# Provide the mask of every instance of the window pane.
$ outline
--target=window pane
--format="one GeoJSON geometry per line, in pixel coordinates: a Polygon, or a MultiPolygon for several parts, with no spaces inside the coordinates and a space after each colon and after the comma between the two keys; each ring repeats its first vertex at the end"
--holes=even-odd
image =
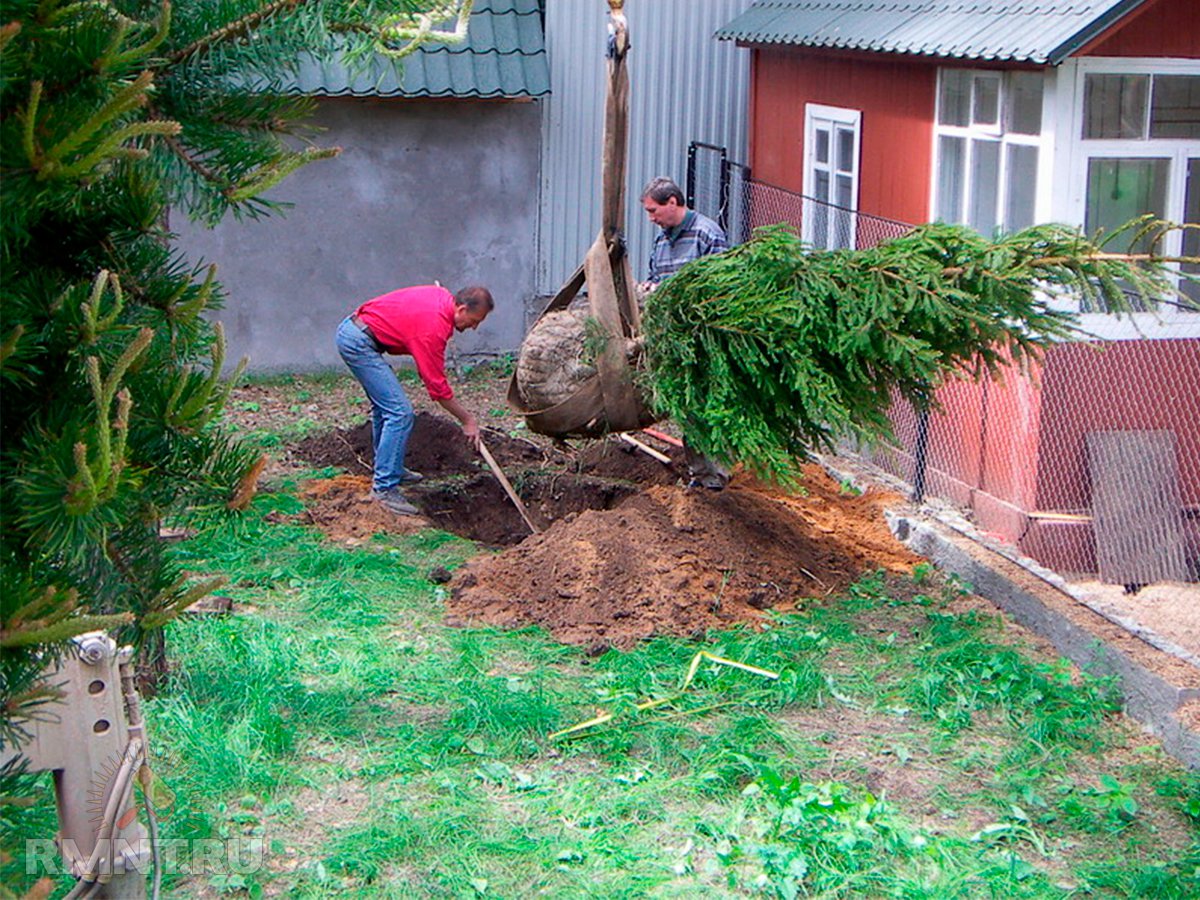
{"type": "Polygon", "coordinates": [[[998,123],[999,109],[1000,81],[999,76],[987,75],[975,76],[974,83],[974,100],[972,120],[973,124],[991,125],[998,123]]]}
{"type": "Polygon", "coordinates": [[[829,159],[829,151],[830,135],[827,128],[818,128],[815,132],[815,145],[814,150],[815,160],[820,163],[828,163],[829,159]]]}
{"type": "Polygon", "coordinates": [[[971,207],[968,219],[968,224],[985,236],[992,236],[998,224],[998,197],[1000,152],[1001,144],[997,141],[973,140],[972,145],[973,159],[971,169],[971,207]]]}
{"type": "Polygon", "coordinates": [[[837,169],[844,172],[853,172],[855,168],[854,161],[854,130],[838,128],[837,133],[837,169]]]}
{"type": "MultiPolygon", "coordinates": [[[[1165,218],[1166,196],[1170,165],[1170,159],[1127,158],[1123,159],[1094,159],[1089,160],[1085,221],[1085,229],[1090,236],[1101,230],[1108,235],[1132,219],[1145,214],[1152,214],[1165,218]]],[[[1146,252],[1150,249],[1143,241],[1131,246],[1130,236],[1116,239],[1108,248],[1115,252],[1146,252]]]]}
{"type": "Polygon", "coordinates": [[[939,104],[939,124],[955,126],[968,126],[970,119],[970,99],[971,77],[967,70],[941,70],[940,77],[939,104]]]}
{"type": "Polygon", "coordinates": [[[819,170],[814,172],[814,197],[823,202],[829,202],[829,198],[830,177],[828,172],[819,170]]]}
{"type": "Polygon", "coordinates": [[[829,213],[831,208],[827,205],[829,197],[829,176],[827,172],[814,171],[814,197],[818,202],[810,201],[805,204],[809,213],[810,227],[807,234],[807,238],[816,248],[828,248],[829,213]]]}
{"type": "Polygon", "coordinates": [[[1007,130],[1015,133],[1035,135],[1040,133],[1042,110],[1044,76],[1041,72],[1014,72],[1009,75],[1006,105],[1007,130]]]}
{"type": "Polygon", "coordinates": [[[1036,147],[1009,145],[1007,155],[1007,192],[1005,218],[1006,230],[1012,232],[1033,225],[1034,219],[1037,179],[1038,151],[1036,147]]]}
{"type": "Polygon", "coordinates": [[[1144,137],[1149,77],[1145,75],[1086,75],[1085,80],[1084,121],[1084,139],[1139,139],[1144,137]]]}
{"type": "Polygon", "coordinates": [[[965,176],[965,138],[941,136],[938,143],[937,195],[936,216],[938,220],[951,223],[962,222],[961,214],[965,176]]]}
{"type": "MultiPolygon", "coordinates": [[[[1200,76],[1164,76],[1156,75],[1153,79],[1150,121],[1150,138],[1200,138],[1200,76]]],[[[1198,220],[1186,219],[1193,222],[1198,220]]]]}
{"type": "Polygon", "coordinates": [[[834,202],[838,205],[849,209],[854,207],[852,188],[852,180],[851,176],[839,174],[836,178],[836,190],[834,202]]]}
{"type": "MultiPolygon", "coordinates": [[[[1200,223],[1200,159],[1193,158],[1188,160],[1188,170],[1187,189],[1185,197],[1184,222],[1200,223]]],[[[1183,231],[1182,256],[1200,258],[1200,229],[1191,228],[1183,231]]],[[[1183,293],[1200,308],[1200,282],[1182,279],[1180,287],[1183,293]]],[[[1183,272],[1200,276],[1200,263],[1186,263],[1181,266],[1183,272]]],[[[1193,314],[1200,315],[1200,309],[1188,309],[1193,314]]]]}
{"type": "Polygon", "coordinates": [[[829,237],[829,249],[851,248],[851,238],[853,213],[847,210],[835,209],[831,212],[833,217],[832,232],[829,237]]]}

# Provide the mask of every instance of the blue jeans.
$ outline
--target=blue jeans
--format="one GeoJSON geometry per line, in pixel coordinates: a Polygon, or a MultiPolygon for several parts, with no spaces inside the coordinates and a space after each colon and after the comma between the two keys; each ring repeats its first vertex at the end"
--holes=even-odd
{"type": "Polygon", "coordinates": [[[405,471],[406,448],[414,423],[413,407],[394,372],[366,334],[348,316],[338,327],[335,342],[341,357],[364,389],[372,408],[372,432],[374,455],[373,489],[379,493],[399,487],[405,471]]]}

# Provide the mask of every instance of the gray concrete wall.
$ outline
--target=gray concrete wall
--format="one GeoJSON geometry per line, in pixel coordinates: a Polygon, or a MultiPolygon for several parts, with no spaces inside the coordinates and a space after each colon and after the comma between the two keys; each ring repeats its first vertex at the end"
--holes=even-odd
{"type": "Polygon", "coordinates": [[[265,220],[238,222],[229,217],[212,231],[188,222],[177,212],[170,223],[188,260],[218,263],[218,277],[229,297],[218,317],[226,328],[231,363],[249,355],[251,371],[309,371],[341,366],[332,341],[337,322],[361,301],[395,288],[438,281],[453,291],[467,284],[485,284],[496,297],[497,309],[476,332],[457,335],[451,345],[460,357],[516,350],[523,336],[523,311],[535,289],[541,111],[537,102],[325,99],[320,101],[316,124],[328,129],[318,143],[343,147],[338,158],[313,164],[292,175],[269,194],[271,199],[295,204],[289,211],[265,220]]]}

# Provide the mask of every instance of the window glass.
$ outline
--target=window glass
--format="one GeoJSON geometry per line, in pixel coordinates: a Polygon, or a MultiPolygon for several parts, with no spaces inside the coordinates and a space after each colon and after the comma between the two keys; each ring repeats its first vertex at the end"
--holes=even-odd
{"type": "Polygon", "coordinates": [[[815,145],[814,152],[816,161],[820,163],[828,163],[829,159],[829,151],[830,135],[828,129],[817,129],[815,132],[815,145]]]}
{"type": "Polygon", "coordinates": [[[825,171],[816,171],[814,174],[814,197],[824,202],[828,202],[830,198],[830,180],[829,173],[825,171]]]}
{"type": "Polygon", "coordinates": [[[1150,114],[1150,138],[1200,139],[1200,76],[1171,76],[1157,75],[1153,77],[1152,92],[1152,104],[1150,114]]]}
{"type": "Polygon", "coordinates": [[[1009,75],[1006,108],[1006,130],[1017,133],[1031,135],[1040,134],[1042,110],[1044,75],[1040,72],[1014,72],[1009,75]]]}
{"type": "Polygon", "coordinates": [[[971,76],[968,70],[942,70],[940,82],[939,99],[939,123],[944,125],[959,126],[966,126],[970,123],[971,76]]]}
{"type": "MultiPolygon", "coordinates": [[[[1158,158],[1094,158],[1089,161],[1085,221],[1085,230],[1090,236],[1102,231],[1108,235],[1130,220],[1149,213],[1165,219],[1167,187],[1171,160],[1158,158]]],[[[1132,244],[1132,234],[1127,238],[1123,235],[1107,247],[1114,252],[1147,252],[1151,248],[1143,241],[1132,244]]]]}
{"type": "Polygon", "coordinates": [[[1005,220],[1007,230],[1016,231],[1034,224],[1036,193],[1038,151],[1036,147],[1020,145],[1010,145],[1007,150],[1007,190],[1005,220]]]}
{"type": "Polygon", "coordinates": [[[977,75],[974,79],[974,95],[972,119],[972,124],[990,125],[997,124],[999,120],[1000,77],[996,75],[977,75]]]}
{"type": "Polygon", "coordinates": [[[961,222],[961,215],[965,177],[965,159],[966,141],[963,137],[939,136],[938,146],[937,201],[936,218],[945,222],[961,222]]]}
{"type": "MultiPolygon", "coordinates": [[[[1187,164],[1188,178],[1185,198],[1184,221],[1191,223],[1200,223],[1200,159],[1190,157],[1187,164]]],[[[1182,256],[1200,259],[1200,229],[1190,228],[1183,231],[1182,256]]],[[[1200,307],[1200,282],[1181,278],[1180,289],[1195,304],[1200,307]]],[[[1181,267],[1183,272],[1200,277],[1200,263],[1184,263],[1181,267]]],[[[1189,312],[1195,315],[1200,315],[1200,308],[1191,308],[1189,312]]]]}
{"type": "Polygon", "coordinates": [[[855,168],[854,161],[854,132],[850,129],[838,128],[837,133],[837,170],[845,172],[853,172],[855,168]]]}
{"type": "Polygon", "coordinates": [[[853,206],[852,177],[847,175],[839,174],[835,180],[835,193],[834,202],[835,204],[849,209],[853,206]]]}
{"type": "Polygon", "coordinates": [[[975,139],[972,143],[971,199],[968,223],[984,236],[991,236],[995,231],[998,224],[998,200],[1000,152],[1001,145],[999,141],[981,140],[975,139]]]}
{"type": "Polygon", "coordinates": [[[1144,138],[1149,86],[1149,75],[1092,74],[1085,76],[1083,138],[1088,139],[1135,139],[1144,138]]]}

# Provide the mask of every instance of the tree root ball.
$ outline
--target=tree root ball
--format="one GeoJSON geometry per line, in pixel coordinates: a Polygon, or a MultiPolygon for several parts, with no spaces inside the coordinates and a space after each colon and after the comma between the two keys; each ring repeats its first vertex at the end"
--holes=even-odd
{"type": "Polygon", "coordinates": [[[548,409],[570,398],[587,382],[596,376],[597,371],[587,352],[588,320],[587,309],[583,308],[554,311],[542,317],[531,330],[522,344],[516,366],[516,379],[519,396],[526,409],[533,410],[548,409]]]}

